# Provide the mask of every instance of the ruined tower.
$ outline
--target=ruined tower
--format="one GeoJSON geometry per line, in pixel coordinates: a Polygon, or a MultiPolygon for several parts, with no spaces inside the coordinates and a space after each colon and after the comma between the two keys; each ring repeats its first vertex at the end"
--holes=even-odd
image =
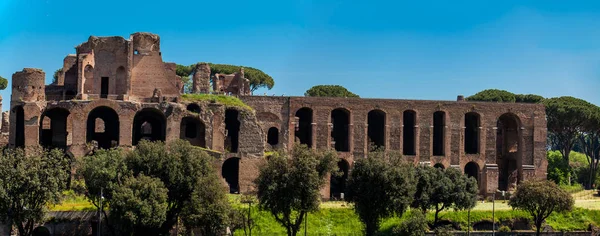
{"type": "Polygon", "coordinates": [[[206,63],[199,63],[197,64],[196,65],[195,72],[193,76],[193,82],[192,93],[209,93],[210,79],[211,70],[209,65],[206,63]]]}
{"type": "Polygon", "coordinates": [[[14,73],[12,77],[12,85],[10,123],[10,132],[9,143],[10,147],[22,147],[37,144],[37,137],[33,138],[27,139],[29,143],[26,142],[25,136],[38,136],[39,131],[38,128],[39,126],[38,121],[40,110],[36,102],[45,101],[45,73],[40,69],[26,68],[21,71],[14,73]]]}

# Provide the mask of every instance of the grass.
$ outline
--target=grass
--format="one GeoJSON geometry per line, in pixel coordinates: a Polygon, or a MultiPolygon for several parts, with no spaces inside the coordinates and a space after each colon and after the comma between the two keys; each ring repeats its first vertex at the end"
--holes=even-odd
{"type": "Polygon", "coordinates": [[[181,98],[185,101],[194,102],[201,102],[216,103],[224,105],[228,107],[232,107],[241,108],[249,111],[253,111],[253,109],[238,98],[233,96],[220,95],[210,94],[183,94],[181,98]]]}
{"type": "Polygon", "coordinates": [[[58,204],[49,206],[49,211],[95,211],[97,208],[84,196],[75,194],[72,190],[68,190],[63,192],[63,196],[61,198],[61,202],[58,204]]]}

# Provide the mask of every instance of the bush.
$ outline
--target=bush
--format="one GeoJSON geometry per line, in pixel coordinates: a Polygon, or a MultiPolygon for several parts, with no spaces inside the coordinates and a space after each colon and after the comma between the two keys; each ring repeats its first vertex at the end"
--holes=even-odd
{"type": "Polygon", "coordinates": [[[498,232],[511,232],[511,230],[509,226],[504,225],[502,226],[498,229],[498,232]]]}
{"type": "Polygon", "coordinates": [[[435,229],[434,232],[436,236],[451,236],[455,235],[451,232],[454,230],[451,225],[443,225],[445,226],[440,226],[435,229]]]}
{"type": "Polygon", "coordinates": [[[410,212],[409,218],[402,222],[399,227],[394,228],[393,232],[395,235],[418,236],[425,235],[425,233],[428,229],[427,221],[424,215],[418,210],[415,210],[410,212]]]}

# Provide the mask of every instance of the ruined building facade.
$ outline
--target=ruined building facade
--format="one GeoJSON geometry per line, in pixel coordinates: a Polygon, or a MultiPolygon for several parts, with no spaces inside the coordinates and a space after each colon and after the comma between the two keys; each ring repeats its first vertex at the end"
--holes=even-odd
{"type": "Polygon", "coordinates": [[[411,162],[445,168],[457,168],[478,179],[480,194],[489,194],[497,189],[506,190],[520,181],[535,178],[546,178],[546,124],[544,106],[537,104],[494,103],[458,101],[435,101],[378,99],[250,96],[248,80],[244,76],[243,69],[232,75],[211,75],[209,64],[198,63],[193,79],[192,92],[207,93],[211,91],[211,79],[213,92],[237,96],[252,108],[234,107],[210,101],[194,101],[182,96],[182,81],[175,73],[175,64],[162,62],[159,36],[147,33],[133,33],[128,40],[121,37],[90,37],[88,41],[76,47],[76,53],[65,58],[62,72],[55,84],[45,85],[45,73],[38,69],[26,68],[12,75],[9,146],[14,147],[41,146],[64,148],[71,156],[82,156],[89,152],[92,144],[100,148],[121,147],[132,148],[142,139],[166,141],[184,139],[195,145],[221,153],[215,164],[231,192],[245,192],[253,189],[252,181],[258,174],[258,167],[267,160],[264,156],[266,150],[291,148],[296,141],[312,148],[332,148],[338,151],[340,159],[338,165],[345,174],[332,179],[322,191],[323,198],[340,197],[355,159],[366,157],[372,146],[379,146],[388,151],[398,152],[411,162]]]}

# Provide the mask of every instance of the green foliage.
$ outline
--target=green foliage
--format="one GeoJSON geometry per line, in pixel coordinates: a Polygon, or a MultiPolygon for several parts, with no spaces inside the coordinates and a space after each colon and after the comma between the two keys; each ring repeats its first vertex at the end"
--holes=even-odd
{"type": "Polygon", "coordinates": [[[40,223],[49,204],[56,203],[59,201],[62,190],[66,189],[66,184],[69,177],[70,163],[70,158],[61,151],[57,149],[53,150],[27,149],[27,155],[23,149],[4,149],[0,155],[0,199],[0,221],[6,221],[11,225],[16,225],[19,235],[30,235],[36,223],[40,223]]]}
{"type": "Polygon", "coordinates": [[[58,82],[58,78],[63,71],[63,69],[61,68],[59,69],[58,69],[54,72],[53,77],[52,84],[56,84],[58,82]]]}
{"type": "Polygon", "coordinates": [[[0,77],[0,90],[2,90],[6,89],[6,88],[8,84],[8,80],[1,76],[0,77]]]}
{"type": "Polygon", "coordinates": [[[187,66],[182,65],[178,64],[176,66],[176,75],[180,76],[181,77],[188,77],[192,74],[194,69],[195,69],[195,65],[187,66]]]}
{"type": "Polygon", "coordinates": [[[197,186],[202,186],[202,189],[197,188],[192,194],[191,199],[186,204],[182,213],[184,225],[195,226],[199,229],[202,235],[219,235],[223,230],[223,225],[227,224],[230,220],[228,215],[232,210],[227,200],[226,191],[221,184],[217,175],[209,175],[199,181],[197,186]]]}
{"type": "Polygon", "coordinates": [[[511,231],[510,227],[509,227],[505,225],[504,225],[500,227],[499,226],[498,232],[511,232],[511,231]]]}
{"type": "Polygon", "coordinates": [[[424,236],[428,230],[428,226],[427,221],[423,213],[419,211],[411,211],[408,218],[403,221],[402,222],[399,227],[398,227],[393,230],[394,234],[398,235],[409,236],[424,236]]]}
{"type": "Polygon", "coordinates": [[[541,96],[532,94],[515,94],[515,101],[518,103],[541,103],[545,98],[541,96]]]}
{"type": "Polygon", "coordinates": [[[545,180],[536,180],[532,181],[525,181],[518,186],[516,192],[511,197],[508,204],[514,208],[523,210],[530,214],[534,221],[538,236],[541,229],[542,223],[554,212],[563,212],[572,210],[574,203],[573,197],[567,192],[558,187],[555,183],[545,180]]]}
{"type": "Polygon", "coordinates": [[[221,95],[207,94],[183,94],[181,98],[185,101],[194,102],[205,102],[222,104],[228,107],[239,108],[249,111],[253,111],[253,108],[244,103],[243,101],[236,97],[232,96],[221,95]]]}
{"type": "Polygon", "coordinates": [[[509,102],[514,103],[516,100],[515,94],[512,93],[504,90],[494,89],[489,89],[478,92],[474,95],[467,97],[466,100],[471,101],[476,101],[497,102],[509,102]]]}
{"type": "Polygon", "coordinates": [[[265,166],[261,167],[259,175],[255,181],[258,190],[257,195],[259,202],[260,209],[266,210],[270,212],[279,224],[285,227],[288,235],[292,236],[297,234],[307,212],[313,212],[318,210],[320,198],[320,189],[326,182],[325,178],[336,166],[336,153],[329,151],[317,151],[309,148],[305,145],[295,145],[290,154],[284,153],[272,156],[265,166]]]}
{"type": "Polygon", "coordinates": [[[151,235],[155,233],[155,229],[161,226],[166,219],[167,203],[167,190],[164,185],[159,179],[146,176],[142,174],[136,177],[131,176],[124,179],[122,185],[118,186],[113,193],[111,201],[111,212],[110,216],[113,222],[118,222],[120,235],[151,235]]]}
{"type": "Polygon", "coordinates": [[[339,85],[317,85],[310,88],[310,89],[305,92],[305,96],[316,97],[354,97],[358,98],[359,96],[349,91],[344,87],[339,85]]]}
{"type": "Polygon", "coordinates": [[[563,159],[561,153],[558,151],[548,151],[547,154],[548,165],[547,170],[548,174],[546,179],[551,180],[557,184],[562,185],[568,185],[569,183],[570,169],[567,162],[563,159]]]}
{"type": "MultiPolygon", "coordinates": [[[[177,222],[177,218],[181,217],[188,227],[197,227],[196,223],[205,223],[205,217],[218,216],[223,206],[221,194],[213,192],[225,190],[218,188],[216,173],[212,168],[213,158],[201,149],[193,147],[189,142],[182,140],[176,140],[167,144],[160,142],[151,142],[143,140],[139,143],[133,151],[124,153],[117,149],[96,151],[93,156],[84,157],[80,174],[85,178],[88,195],[96,205],[98,204],[99,188],[103,187],[106,204],[113,206],[117,200],[121,211],[127,213],[126,220],[113,220],[117,227],[128,232],[139,230],[156,234],[167,234],[177,222]],[[166,195],[165,217],[162,223],[157,225],[163,208],[162,189],[166,195]],[[157,198],[150,202],[146,197],[157,198]],[[148,218],[150,213],[158,218],[148,218]],[[120,198],[115,198],[117,193],[120,198]],[[138,195],[129,194],[133,192],[138,195]]],[[[214,217],[211,221],[212,227],[224,226],[225,222],[222,217],[214,217]]]]}
{"type": "Polygon", "coordinates": [[[552,148],[560,151],[567,164],[569,163],[569,154],[578,140],[577,140],[579,133],[583,128],[593,111],[594,106],[586,101],[573,97],[566,96],[562,97],[546,99],[543,102],[546,108],[547,125],[549,136],[549,142],[552,148]]]}
{"type": "Polygon", "coordinates": [[[411,207],[419,209],[425,213],[429,209],[435,209],[434,225],[437,225],[439,212],[445,209],[452,208],[457,210],[470,209],[475,206],[477,198],[477,183],[475,179],[467,177],[458,170],[453,168],[449,168],[444,170],[428,166],[422,166],[416,168],[417,183],[416,190],[411,207]]]}
{"type": "Polygon", "coordinates": [[[361,158],[356,161],[347,184],[347,200],[355,205],[354,209],[365,226],[365,231],[367,235],[374,235],[378,230],[381,219],[394,215],[400,216],[406,211],[410,204],[415,193],[414,176],[411,166],[402,162],[400,157],[386,157],[383,152],[371,152],[368,158],[361,158]]]}

